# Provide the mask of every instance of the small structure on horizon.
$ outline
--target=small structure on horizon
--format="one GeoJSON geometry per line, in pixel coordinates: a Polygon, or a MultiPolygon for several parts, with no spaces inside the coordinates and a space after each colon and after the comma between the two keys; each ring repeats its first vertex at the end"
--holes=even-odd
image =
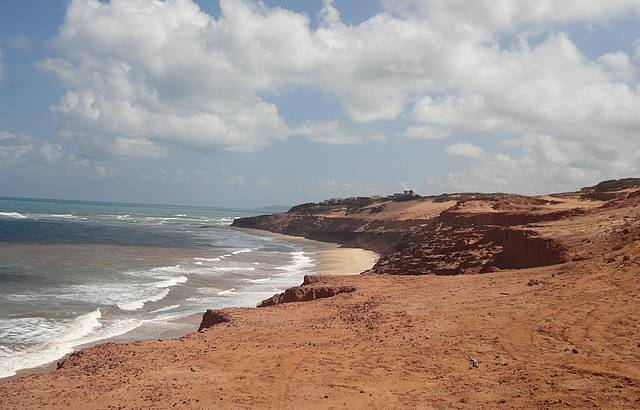
{"type": "Polygon", "coordinates": [[[317,205],[324,206],[363,206],[373,201],[372,197],[364,196],[360,196],[356,197],[338,198],[333,198],[322,201],[317,205]]]}
{"type": "Polygon", "coordinates": [[[414,190],[404,190],[404,192],[402,193],[394,193],[393,196],[395,198],[411,198],[415,196],[414,190]]]}

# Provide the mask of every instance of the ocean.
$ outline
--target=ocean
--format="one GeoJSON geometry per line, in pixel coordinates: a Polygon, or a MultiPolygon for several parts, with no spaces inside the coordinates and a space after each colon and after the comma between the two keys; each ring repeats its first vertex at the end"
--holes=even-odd
{"type": "Polygon", "coordinates": [[[37,367],[57,360],[80,346],[107,339],[115,340],[133,332],[140,338],[155,337],[165,332],[187,326],[176,319],[214,308],[234,306],[251,306],[283,289],[300,283],[304,275],[313,272],[314,262],[312,245],[255,235],[229,227],[234,218],[258,214],[247,210],[213,208],[0,198],[0,377],[12,376],[20,369],[37,367]]]}

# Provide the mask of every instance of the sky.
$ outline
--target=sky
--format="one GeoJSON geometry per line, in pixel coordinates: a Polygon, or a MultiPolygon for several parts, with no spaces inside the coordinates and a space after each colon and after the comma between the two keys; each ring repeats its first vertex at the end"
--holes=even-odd
{"type": "Polygon", "coordinates": [[[0,4],[0,196],[12,196],[240,207],[287,205],[336,197],[390,193],[411,188],[424,195],[463,191],[539,193],[572,191],[608,179],[640,175],[640,0],[313,0],[307,1],[255,0],[3,0],[0,4]]]}

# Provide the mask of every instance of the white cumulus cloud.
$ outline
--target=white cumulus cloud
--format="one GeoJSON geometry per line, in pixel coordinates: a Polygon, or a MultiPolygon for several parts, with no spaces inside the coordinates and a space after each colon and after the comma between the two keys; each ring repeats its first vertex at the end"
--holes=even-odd
{"type": "Polygon", "coordinates": [[[40,161],[53,162],[62,159],[65,155],[63,148],[58,144],[40,141],[27,134],[18,134],[7,131],[0,131],[0,166],[15,165],[25,161],[40,161]]]}
{"type": "Polygon", "coordinates": [[[634,171],[640,128],[640,93],[636,43],[623,50],[614,49],[590,59],[573,41],[566,25],[603,25],[622,17],[639,19],[639,0],[540,0],[382,0],[383,11],[358,24],[345,24],[332,1],[324,0],[315,28],[307,15],[249,0],[221,0],[218,19],[204,12],[191,0],[70,0],[65,20],[53,42],[57,55],[39,63],[39,67],[55,75],[66,90],[54,107],[63,134],[109,154],[123,156],[163,156],[171,144],[201,150],[250,150],[297,135],[322,143],[349,143],[388,139],[379,124],[401,120],[407,125],[397,136],[438,140],[453,134],[463,134],[468,141],[448,146],[447,153],[475,161],[471,171],[451,174],[451,185],[460,186],[469,181],[501,188],[513,174],[547,167],[533,176],[551,189],[567,179],[577,184],[594,177],[634,171]],[[276,105],[261,96],[286,92],[289,87],[311,87],[332,96],[344,110],[344,118],[325,121],[304,121],[294,124],[284,121],[276,105]],[[473,141],[487,134],[512,142],[505,153],[479,151],[473,141]],[[512,171],[511,175],[500,175],[499,166],[512,171]]]}
{"type": "Polygon", "coordinates": [[[458,144],[453,144],[446,147],[446,152],[450,155],[464,157],[474,159],[481,159],[485,158],[486,154],[484,150],[480,147],[473,144],[467,143],[456,143],[458,144]]]}
{"type": "Polygon", "coordinates": [[[626,141],[622,147],[616,145],[616,141],[601,140],[587,143],[545,135],[532,135],[519,139],[507,141],[507,145],[521,148],[521,154],[508,154],[504,153],[475,155],[473,149],[446,149],[450,154],[465,155],[472,160],[471,170],[455,172],[448,174],[447,184],[458,191],[475,190],[510,192],[514,191],[533,194],[548,193],[551,185],[555,191],[571,191],[576,189],[576,184],[588,184],[617,176],[640,175],[640,138],[633,141],[626,141]]]}

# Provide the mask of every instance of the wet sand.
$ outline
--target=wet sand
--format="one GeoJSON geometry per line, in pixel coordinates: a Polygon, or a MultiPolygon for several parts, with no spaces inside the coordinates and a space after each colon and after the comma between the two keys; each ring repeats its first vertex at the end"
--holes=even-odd
{"type": "Polygon", "coordinates": [[[309,255],[315,260],[315,266],[310,270],[319,275],[357,275],[369,269],[376,263],[379,258],[378,254],[371,251],[358,248],[352,248],[344,247],[338,244],[321,242],[309,239],[254,229],[240,228],[234,228],[254,235],[271,237],[277,239],[292,242],[311,247],[318,249],[309,255]]]}
{"type": "Polygon", "coordinates": [[[357,275],[371,268],[377,261],[379,257],[376,253],[358,248],[349,248],[337,247],[318,251],[315,256],[318,262],[313,269],[318,275],[357,275]]]}

